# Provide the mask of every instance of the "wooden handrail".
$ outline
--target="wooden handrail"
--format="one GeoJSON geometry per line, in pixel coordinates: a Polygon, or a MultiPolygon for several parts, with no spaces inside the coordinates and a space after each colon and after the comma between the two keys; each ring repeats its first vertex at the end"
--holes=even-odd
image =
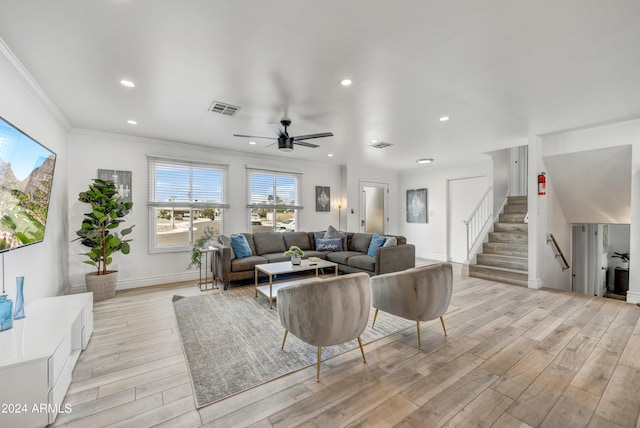
{"type": "Polygon", "coordinates": [[[561,259],[562,264],[563,262],[562,271],[563,271],[570,268],[570,267],[566,258],[560,248],[555,238],[552,233],[549,233],[547,239],[547,243],[551,242],[554,249],[556,260],[559,256],[561,259]]]}

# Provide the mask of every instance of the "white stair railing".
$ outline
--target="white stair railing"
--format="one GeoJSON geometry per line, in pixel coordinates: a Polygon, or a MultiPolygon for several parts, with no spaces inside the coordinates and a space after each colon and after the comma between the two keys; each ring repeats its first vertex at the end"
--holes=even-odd
{"type": "Polygon", "coordinates": [[[476,244],[488,222],[493,219],[492,207],[490,203],[491,200],[490,195],[492,191],[492,187],[489,187],[481,199],[472,212],[468,219],[464,221],[466,228],[467,250],[467,260],[470,260],[472,250],[476,244]]]}

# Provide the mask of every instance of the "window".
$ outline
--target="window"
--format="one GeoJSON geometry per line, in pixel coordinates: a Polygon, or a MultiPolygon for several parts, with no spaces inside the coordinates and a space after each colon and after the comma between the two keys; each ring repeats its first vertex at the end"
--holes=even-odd
{"type": "Polygon", "coordinates": [[[298,217],[298,210],[303,208],[298,201],[300,174],[270,171],[248,168],[248,178],[249,192],[248,211],[251,223],[251,232],[268,231],[288,232],[297,230],[296,222],[298,217]]]}
{"type": "Polygon", "coordinates": [[[189,249],[192,243],[201,236],[206,227],[211,227],[221,234],[224,209],[229,207],[225,202],[225,186],[228,166],[203,162],[176,160],[148,156],[149,195],[148,202],[150,222],[150,252],[157,252],[189,249]]]}

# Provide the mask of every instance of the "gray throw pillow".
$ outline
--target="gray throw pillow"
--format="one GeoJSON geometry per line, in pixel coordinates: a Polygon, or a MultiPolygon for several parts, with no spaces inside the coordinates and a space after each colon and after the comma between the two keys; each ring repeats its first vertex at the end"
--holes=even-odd
{"type": "Polygon", "coordinates": [[[382,247],[386,247],[395,246],[397,245],[397,241],[396,237],[387,237],[385,242],[382,247]]]}
{"type": "Polygon", "coordinates": [[[235,259],[236,257],[235,252],[234,254],[233,248],[231,244],[231,239],[230,235],[223,234],[219,236],[219,239],[220,243],[226,247],[229,247],[231,252],[231,259],[235,259]]]}
{"type": "Polygon", "coordinates": [[[344,251],[345,250],[347,249],[347,237],[346,233],[341,232],[336,229],[332,226],[330,225],[327,230],[324,236],[324,239],[337,239],[339,238],[343,240],[342,246],[344,251]]]}

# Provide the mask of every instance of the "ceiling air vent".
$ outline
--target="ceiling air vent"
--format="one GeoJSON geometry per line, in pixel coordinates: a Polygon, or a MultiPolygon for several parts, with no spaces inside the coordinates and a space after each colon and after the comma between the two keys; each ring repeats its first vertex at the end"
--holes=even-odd
{"type": "Polygon", "coordinates": [[[392,144],[384,142],[378,142],[373,144],[372,143],[371,147],[380,149],[385,148],[391,146],[392,146],[392,144]]]}
{"type": "Polygon", "coordinates": [[[235,106],[217,101],[213,101],[212,105],[210,106],[209,111],[225,115],[234,116],[240,109],[240,107],[235,106]]]}

